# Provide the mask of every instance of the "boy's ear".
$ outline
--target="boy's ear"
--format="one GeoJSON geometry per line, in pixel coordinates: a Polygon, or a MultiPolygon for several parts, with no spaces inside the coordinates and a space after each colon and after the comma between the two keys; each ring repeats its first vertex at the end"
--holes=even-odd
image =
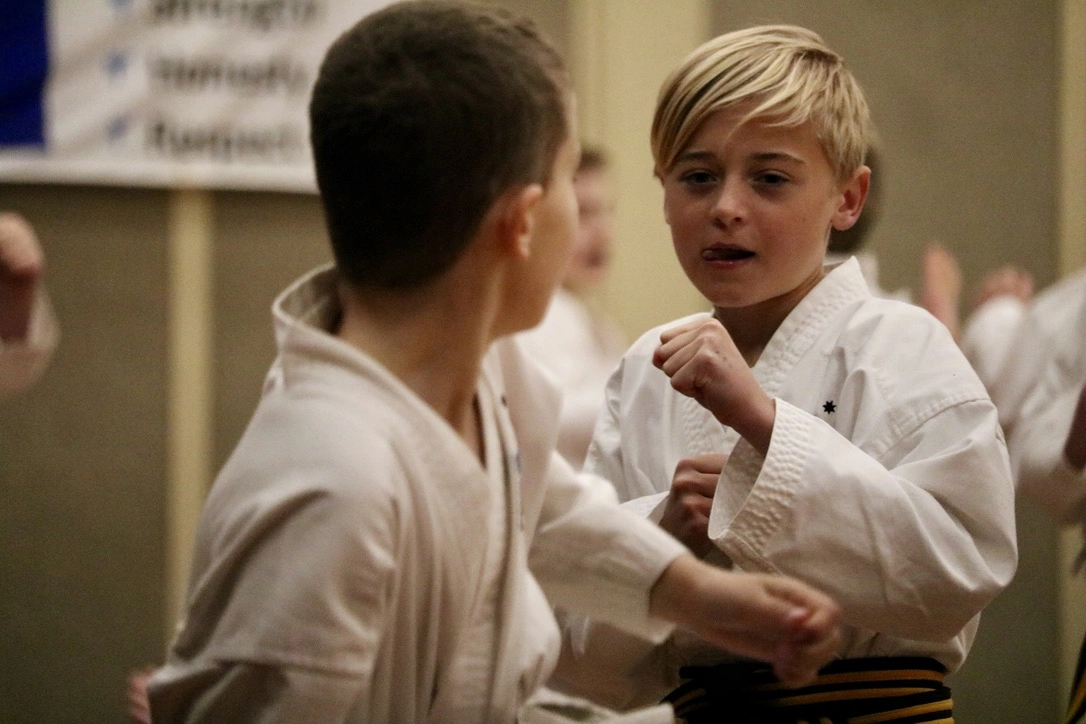
{"type": "Polygon", "coordinates": [[[499,242],[503,250],[507,250],[522,258],[527,258],[531,252],[532,233],[534,228],[536,207],[544,195],[542,184],[534,183],[509,191],[503,202],[504,206],[499,225],[499,242]]]}
{"type": "Polygon", "coordinates": [[[871,178],[871,169],[866,166],[859,166],[849,179],[839,185],[838,205],[831,222],[834,229],[841,231],[847,230],[854,225],[859,218],[868,194],[871,178]]]}

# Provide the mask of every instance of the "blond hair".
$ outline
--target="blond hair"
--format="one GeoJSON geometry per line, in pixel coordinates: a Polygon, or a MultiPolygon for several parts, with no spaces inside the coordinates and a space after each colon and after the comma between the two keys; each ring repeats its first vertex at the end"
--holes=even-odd
{"type": "Polygon", "coordinates": [[[839,181],[849,176],[863,164],[872,135],[870,114],[862,89],[841,58],[815,32],[788,24],[752,27],[721,35],[696,48],[666,80],[659,94],[651,132],[651,145],[657,173],[666,173],[702,122],[714,113],[741,105],[751,105],[743,120],[768,119],[774,126],[793,127],[811,121],[839,181]]]}

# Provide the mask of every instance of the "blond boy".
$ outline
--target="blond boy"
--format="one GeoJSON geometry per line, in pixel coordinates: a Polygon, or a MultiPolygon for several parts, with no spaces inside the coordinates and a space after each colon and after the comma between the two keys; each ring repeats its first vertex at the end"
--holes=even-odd
{"type": "Polygon", "coordinates": [[[854,225],[864,205],[871,171],[862,163],[870,142],[869,113],[862,91],[839,57],[814,32],[790,26],[768,26],[728,33],[704,44],[684,60],[661,89],[652,130],[652,148],[678,263],[713,308],[649,332],[633,345],[608,385],[606,409],[597,425],[586,468],[615,482],[621,498],[685,542],[694,553],[727,568],[790,574],[827,590],[843,602],[847,627],[839,656],[812,688],[790,692],[762,666],[741,661],[692,636],[678,634],[664,647],[620,649],[608,628],[595,626],[572,637],[571,664],[619,704],[667,693],[687,722],[861,721],[951,721],[951,701],[941,678],[961,665],[975,636],[980,610],[1012,579],[1016,564],[1013,494],[1005,446],[994,407],[945,327],[924,311],[905,303],[872,298],[855,260],[824,269],[828,234],[854,225]],[[595,658],[603,641],[627,654],[620,676],[606,682],[607,657],[595,658]]]}

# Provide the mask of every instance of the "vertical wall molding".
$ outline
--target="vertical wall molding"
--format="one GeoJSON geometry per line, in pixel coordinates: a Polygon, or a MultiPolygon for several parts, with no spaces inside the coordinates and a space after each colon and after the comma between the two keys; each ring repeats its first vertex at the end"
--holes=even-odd
{"type": "Polygon", "coordinates": [[[169,381],[167,437],[166,560],[166,638],[170,641],[182,611],[198,516],[211,479],[213,440],[212,358],[213,354],[212,280],[213,195],[207,190],[179,189],[170,192],[168,228],[169,270],[169,381]]]}
{"type": "MultiPolygon", "coordinates": [[[[1066,275],[1086,265],[1086,0],[1063,0],[1061,10],[1060,147],[1059,255],[1059,273],[1066,275]]],[[[1067,701],[1083,634],[1086,629],[1086,581],[1072,571],[1073,562],[1083,544],[1079,530],[1065,530],[1060,537],[1060,641],[1061,701],[1067,701]]]]}
{"type": "Polygon", "coordinates": [[[1086,265],[1086,0],[1063,0],[1061,26],[1060,131],[1061,161],[1059,232],[1060,236],[1060,273],[1065,275],[1086,265]]]}
{"type": "Polygon", "coordinates": [[[706,304],[686,278],[676,262],[661,265],[661,260],[673,260],[669,231],[662,217],[662,192],[652,173],[649,133],[657,92],[665,77],[682,58],[710,36],[709,0],[571,0],[569,63],[578,97],[578,118],[583,142],[600,145],[609,152],[617,205],[615,224],[617,248],[614,267],[600,299],[630,336],[638,334],[650,326],[705,308],[706,304]]]}

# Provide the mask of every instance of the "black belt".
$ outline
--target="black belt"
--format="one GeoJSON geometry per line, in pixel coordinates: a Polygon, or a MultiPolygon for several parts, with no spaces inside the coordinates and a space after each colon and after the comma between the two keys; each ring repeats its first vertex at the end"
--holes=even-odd
{"type": "Polygon", "coordinates": [[[799,688],[786,688],[765,664],[741,663],[704,667],[682,667],[679,673],[685,682],[665,697],[664,701],[671,703],[679,720],[691,724],[727,721],[731,724],[887,724],[953,723],[951,691],[943,683],[946,669],[934,659],[919,657],[873,657],[835,661],[822,669],[813,683],[799,688]]]}

